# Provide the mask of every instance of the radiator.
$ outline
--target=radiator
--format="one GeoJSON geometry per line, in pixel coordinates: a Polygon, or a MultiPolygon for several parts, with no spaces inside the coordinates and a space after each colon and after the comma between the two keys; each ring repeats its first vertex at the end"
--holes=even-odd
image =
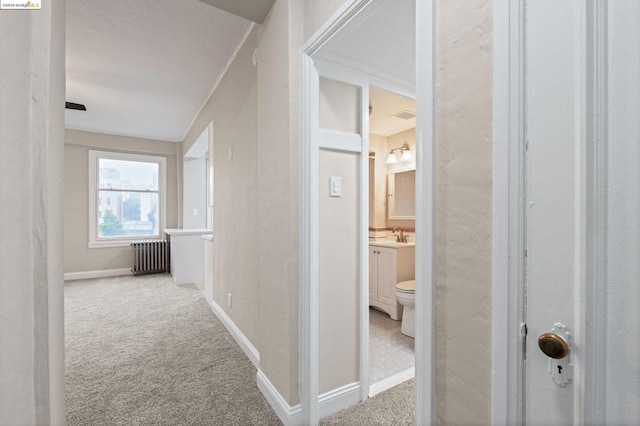
{"type": "Polygon", "coordinates": [[[137,275],[159,273],[170,272],[170,267],[169,244],[166,240],[146,240],[142,241],[135,241],[131,243],[132,259],[132,271],[133,275],[137,275]]]}

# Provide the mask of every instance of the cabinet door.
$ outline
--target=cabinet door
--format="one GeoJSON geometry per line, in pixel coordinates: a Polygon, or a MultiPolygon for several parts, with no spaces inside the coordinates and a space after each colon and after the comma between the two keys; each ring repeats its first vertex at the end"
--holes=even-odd
{"type": "Polygon", "coordinates": [[[397,275],[396,271],[397,265],[397,249],[378,247],[378,299],[379,301],[390,305],[395,306],[396,302],[395,293],[395,288],[397,275]]]}
{"type": "Polygon", "coordinates": [[[369,298],[372,299],[377,300],[378,296],[378,247],[370,246],[369,249],[369,298]]]}

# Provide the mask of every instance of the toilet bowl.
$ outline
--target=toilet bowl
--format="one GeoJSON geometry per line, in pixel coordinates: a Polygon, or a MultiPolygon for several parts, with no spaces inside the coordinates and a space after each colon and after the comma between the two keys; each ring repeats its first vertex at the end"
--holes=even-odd
{"type": "Polygon", "coordinates": [[[410,337],[415,338],[415,280],[411,280],[407,281],[404,281],[397,283],[395,293],[397,301],[400,304],[404,307],[401,328],[401,333],[410,337]]]}

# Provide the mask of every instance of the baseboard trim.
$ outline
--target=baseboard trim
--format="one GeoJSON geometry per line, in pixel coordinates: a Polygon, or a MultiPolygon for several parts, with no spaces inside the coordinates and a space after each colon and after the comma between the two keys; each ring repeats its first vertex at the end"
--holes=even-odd
{"type": "Polygon", "coordinates": [[[372,397],[380,393],[415,377],[415,367],[410,368],[387,378],[381,381],[371,385],[369,389],[369,397],[372,397]]]}
{"type": "Polygon", "coordinates": [[[300,404],[291,407],[260,369],[257,370],[257,385],[260,390],[279,418],[285,426],[299,426],[303,424],[302,419],[302,409],[300,404]]]}
{"type": "Polygon", "coordinates": [[[76,280],[89,279],[110,277],[132,275],[131,268],[121,268],[119,269],[100,270],[90,271],[72,272],[64,273],[64,281],[72,281],[76,280]]]}
{"type": "Polygon", "coordinates": [[[361,400],[361,382],[354,382],[320,395],[319,396],[319,414],[320,418],[323,418],[350,406],[359,403],[361,400]]]}
{"type": "MultiPolygon", "coordinates": [[[[261,370],[258,368],[257,377],[257,386],[285,426],[298,426],[303,424],[302,409],[300,403],[294,406],[290,406],[261,370]]],[[[360,382],[354,382],[320,395],[318,401],[320,419],[360,402],[361,388],[360,382]]]]}
{"type": "Polygon", "coordinates": [[[229,332],[231,334],[250,360],[256,369],[259,369],[260,365],[260,357],[259,353],[249,340],[235,324],[233,321],[215,301],[211,301],[210,305],[214,313],[223,324],[229,332]]]}

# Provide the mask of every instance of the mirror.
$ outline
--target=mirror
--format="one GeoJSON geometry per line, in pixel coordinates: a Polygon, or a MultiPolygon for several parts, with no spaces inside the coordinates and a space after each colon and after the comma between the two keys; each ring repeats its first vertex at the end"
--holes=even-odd
{"type": "Polygon", "coordinates": [[[388,203],[388,219],[393,220],[411,220],[415,219],[415,169],[394,173],[390,173],[388,179],[388,193],[387,197],[388,203]]]}

